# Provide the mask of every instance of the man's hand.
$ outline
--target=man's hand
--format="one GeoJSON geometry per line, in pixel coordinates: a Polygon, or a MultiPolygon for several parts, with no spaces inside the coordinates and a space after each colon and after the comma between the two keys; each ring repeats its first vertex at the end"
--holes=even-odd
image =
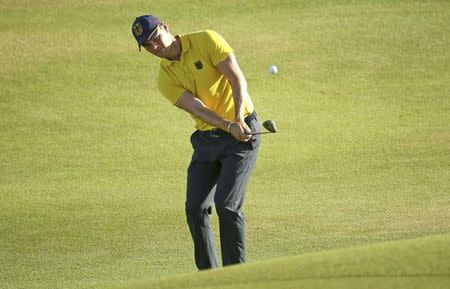
{"type": "Polygon", "coordinates": [[[245,122],[232,122],[230,126],[228,127],[230,128],[229,133],[238,140],[242,142],[244,142],[248,141],[251,137],[251,130],[245,122]]]}

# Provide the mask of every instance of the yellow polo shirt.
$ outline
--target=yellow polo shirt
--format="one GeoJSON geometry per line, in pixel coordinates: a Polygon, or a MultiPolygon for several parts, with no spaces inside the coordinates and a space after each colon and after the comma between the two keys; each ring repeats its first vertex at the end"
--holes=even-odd
{"type": "MultiPolygon", "coordinates": [[[[182,94],[187,91],[197,97],[209,108],[214,111],[223,118],[229,120],[234,120],[235,116],[234,107],[234,102],[230,83],[226,77],[218,72],[215,66],[234,51],[220,35],[213,31],[207,30],[183,35],[179,35],[181,41],[182,51],[181,57],[179,61],[173,61],[166,59],[161,60],[158,78],[158,87],[160,91],[171,103],[175,105],[182,94]]],[[[213,126],[192,115],[195,121],[195,127],[200,130],[211,130],[213,126]]],[[[252,101],[249,99],[244,99],[244,116],[251,114],[254,110],[252,101]]]]}

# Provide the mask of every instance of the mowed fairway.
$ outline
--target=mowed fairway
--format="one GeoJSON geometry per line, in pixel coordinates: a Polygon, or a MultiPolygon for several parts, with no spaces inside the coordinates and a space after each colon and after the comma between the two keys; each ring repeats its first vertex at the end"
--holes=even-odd
{"type": "MultiPolygon", "coordinates": [[[[380,249],[376,243],[397,240],[400,247],[410,239],[429,240],[436,252],[441,252],[450,232],[450,31],[450,1],[166,1],[154,2],[123,0],[97,1],[1,0],[0,8],[0,288],[46,289],[51,288],[105,288],[138,280],[150,280],[195,271],[191,241],[184,215],[185,176],[191,153],[189,138],[194,123],[187,114],[174,108],[157,92],[155,80],[159,62],[147,53],[139,53],[129,26],[136,15],[152,12],[167,21],[173,33],[184,33],[202,29],[213,29],[223,35],[235,50],[260,118],[276,120],[279,133],[264,136],[257,166],[248,189],[245,206],[249,265],[268,264],[275,258],[291,256],[326,256],[331,248],[342,259],[362,247],[367,260],[380,249]],[[269,75],[266,68],[273,63],[280,69],[278,75],[269,75]]],[[[367,274],[376,274],[393,262],[367,264],[367,274]]],[[[398,258],[413,265],[420,260],[409,253],[398,258]]],[[[433,253],[427,261],[437,264],[449,264],[433,253]]],[[[426,273],[446,275],[436,267],[426,273]]],[[[217,217],[213,215],[213,223],[217,228],[217,217]]],[[[329,258],[329,264],[341,264],[329,258]]]]}

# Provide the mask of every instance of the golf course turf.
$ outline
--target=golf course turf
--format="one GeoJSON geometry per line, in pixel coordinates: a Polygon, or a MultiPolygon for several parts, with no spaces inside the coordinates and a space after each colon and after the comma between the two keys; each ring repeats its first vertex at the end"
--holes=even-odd
{"type": "MultiPolygon", "coordinates": [[[[450,231],[450,1],[432,0],[315,0],[202,1],[80,0],[1,0],[0,9],[0,289],[97,289],[133,286],[137,280],[156,286],[187,283],[202,287],[208,278],[230,288],[249,288],[271,286],[294,288],[301,283],[306,288],[448,288],[448,235],[450,231]],[[152,13],[166,21],[173,34],[209,29],[219,32],[233,48],[261,122],[274,119],[278,133],[263,135],[257,163],[247,189],[244,207],[247,229],[247,265],[196,274],[192,243],[185,217],[186,170],[193,152],[189,140],[195,124],[188,114],[174,107],[157,91],[158,60],[138,48],[130,27],[136,15],[152,13]],[[267,73],[270,65],[278,67],[278,74],[267,73]]],[[[217,215],[211,215],[217,246],[219,241],[217,215]]]]}
{"type": "Polygon", "coordinates": [[[196,289],[205,289],[209,288],[226,289],[230,288],[240,289],[261,288],[266,289],[289,288],[356,288],[446,288],[450,283],[450,234],[418,239],[388,242],[361,247],[342,249],[305,254],[300,256],[278,259],[266,262],[231,267],[216,271],[208,271],[171,277],[156,281],[143,281],[117,288],[126,289],[152,289],[156,288],[167,289],[183,288],[196,289]]]}

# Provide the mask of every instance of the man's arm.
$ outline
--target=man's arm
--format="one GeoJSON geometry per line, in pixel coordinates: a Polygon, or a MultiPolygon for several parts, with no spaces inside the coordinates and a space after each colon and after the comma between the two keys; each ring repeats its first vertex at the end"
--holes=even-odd
{"type": "Polygon", "coordinates": [[[244,118],[244,100],[249,97],[247,89],[247,84],[244,76],[237,62],[235,55],[232,53],[216,65],[217,70],[222,74],[226,76],[230,82],[232,88],[234,104],[235,112],[235,121],[244,125],[248,131],[246,132],[250,133],[251,131],[245,123],[244,118]]]}
{"type": "Polygon", "coordinates": [[[208,123],[225,131],[229,132],[237,139],[241,141],[248,141],[250,137],[243,128],[242,124],[223,119],[219,116],[213,111],[209,108],[199,99],[189,92],[185,91],[180,97],[175,105],[179,108],[182,109],[208,123]]]}

